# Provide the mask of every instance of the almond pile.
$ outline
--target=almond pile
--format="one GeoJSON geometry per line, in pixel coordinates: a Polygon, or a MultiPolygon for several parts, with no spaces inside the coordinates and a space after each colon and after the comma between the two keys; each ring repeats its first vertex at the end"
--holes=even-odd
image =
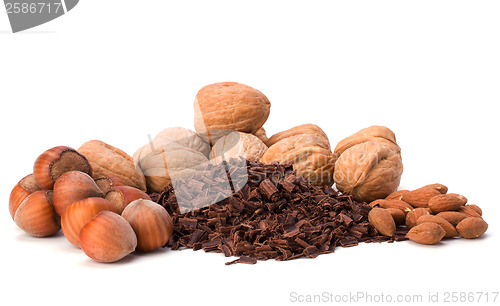
{"type": "Polygon", "coordinates": [[[406,238],[421,244],[436,244],[444,238],[451,238],[460,236],[467,239],[472,239],[482,236],[486,231],[489,225],[482,219],[482,211],[479,206],[472,204],[467,204],[467,198],[462,195],[454,193],[448,193],[448,188],[441,184],[432,184],[413,190],[399,190],[382,199],[375,200],[370,203],[372,209],[369,214],[369,221],[377,230],[380,234],[390,237],[394,237],[398,227],[408,230],[406,238]]]}

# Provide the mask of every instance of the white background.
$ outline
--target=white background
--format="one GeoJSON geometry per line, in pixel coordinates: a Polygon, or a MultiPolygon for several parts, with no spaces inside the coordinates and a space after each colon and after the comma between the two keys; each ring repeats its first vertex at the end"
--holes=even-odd
{"type": "Polygon", "coordinates": [[[280,305],[293,304],[290,294],[354,293],[359,291],[374,295],[422,294],[425,302],[429,293],[461,291],[499,291],[499,183],[498,104],[500,100],[500,2],[496,1],[187,1],[84,1],[63,17],[28,31],[12,35],[6,14],[0,12],[0,84],[2,159],[0,227],[2,234],[0,269],[3,281],[0,297],[2,305],[146,305],[151,302],[160,305],[280,305]],[[318,257],[284,262],[269,261],[251,265],[224,266],[231,258],[202,252],[161,250],[148,255],[133,255],[115,264],[96,264],[59,235],[41,240],[27,236],[11,220],[7,207],[10,190],[22,176],[31,173],[34,160],[42,151],[57,145],[77,146],[90,139],[101,139],[131,154],[163,128],[174,126],[193,128],[193,99],[199,87],[219,81],[238,81],[259,89],[271,100],[271,114],[265,126],[269,135],[302,123],[316,123],[328,134],[332,145],[354,132],[374,124],[389,126],[395,133],[403,152],[404,172],[400,188],[413,189],[434,182],[446,184],[452,192],[460,193],[482,208],[490,229],[482,239],[447,241],[434,246],[423,246],[411,242],[366,244],[318,257]]]}

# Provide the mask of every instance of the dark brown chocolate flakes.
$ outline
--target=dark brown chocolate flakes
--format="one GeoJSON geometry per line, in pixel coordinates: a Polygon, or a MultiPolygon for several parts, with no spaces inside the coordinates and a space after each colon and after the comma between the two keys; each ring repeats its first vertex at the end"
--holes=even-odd
{"type": "MultiPolygon", "coordinates": [[[[397,241],[403,239],[404,233],[400,232],[392,239],[379,235],[366,219],[371,208],[368,204],[357,202],[347,195],[341,195],[330,187],[309,185],[303,177],[297,177],[290,166],[276,163],[266,164],[247,161],[248,182],[230,197],[208,206],[197,208],[196,203],[202,203],[207,182],[212,178],[220,177],[219,170],[206,169],[200,180],[186,182],[197,195],[191,201],[193,210],[181,215],[172,185],[168,185],[161,193],[151,194],[151,198],[163,206],[173,217],[175,232],[167,245],[173,249],[187,248],[222,253],[226,256],[239,256],[239,258],[225,264],[241,263],[254,264],[259,260],[275,259],[279,261],[300,258],[314,258],[321,254],[332,253],[336,246],[348,247],[357,245],[361,242],[397,241]]],[[[242,164],[240,159],[233,164],[229,161],[227,167],[230,179],[242,173],[234,167],[242,164]]]]}

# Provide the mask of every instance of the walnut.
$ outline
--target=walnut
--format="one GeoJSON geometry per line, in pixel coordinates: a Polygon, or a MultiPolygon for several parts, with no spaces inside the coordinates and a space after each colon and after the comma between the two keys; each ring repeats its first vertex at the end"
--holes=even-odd
{"type": "Polygon", "coordinates": [[[343,152],[349,148],[355,145],[370,141],[381,142],[388,146],[397,152],[400,152],[400,148],[397,144],[395,134],[388,128],[384,126],[370,126],[370,127],[363,129],[348,137],[344,139],[338,143],[334,150],[334,154],[336,158],[340,157],[343,152]]]}
{"type": "Polygon", "coordinates": [[[133,160],[128,154],[117,148],[98,140],[90,140],[92,141],[85,142],[77,151],[86,156],[90,163],[93,171],[92,176],[95,179],[107,177],[117,177],[123,181],[127,185],[146,191],[146,182],[144,177],[141,172],[136,171],[133,160]]]}
{"type": "Polygon", "coordinates": [[[259,138],[251,134],[239,132],[233,132],[219,139],[212,148],[211,155],[211,159],[222,155],[226,161],[232,158],[238,158],[242,157],[251,161],[259,161],[268,148],[259,138]]]}
{"type": "Polygon", "coordinates": [[[246,85],[232,82],[224,82],[205,86],[197,93],[194,104],[195,114],[194,122],[195,130],[206,141],[213,144],[221,137],[233,131],[237,131],[247,133],[254,133],[258,131],[268,118],[270,110],[270,103],[266,96],[259,91],[246,85]]]}
{"type": "Polygon", "coordinates": [[[300,125],[278,133],[271,136],[265,144],[269,147],[283,139],[293,136],[298,135],[316,135],[320,136],[324,145],[330,149],[330,144],[327,136],[321,128],[316,125],[307,123],[309,124],[300,125]]]}
{"type": "Polygon", "coordinates": [[[340,152],[335,163],[334,181],[338,190],[347,194],[351,194],[356,200],[368,202],[386,197],[398,188],[403,170],[403,166],[399,147],[396,143],[394,133],[387,128],[383,127],[370,127],[359,132],[343,140],[337,145],[336,152],[340,152]]]}
{"type": "Polygon", "coordinates": [[[171,182],[171,178],[174,174],[180,176],[182,171],[189,172],[198,166],[208,162],[208,155],[210,151],[210,146],[200,137],[190,130],[180,127],[166,128],[161,132],[149,143],[137,150],[133,157],[135,165],[145,175],[148,192],[159,192],[167,185],[171,182]]]}
{"type": "Polygon", "coordinates": [[[141,156],[136,161],[136,165],[144,174],[146,178],[147,188],[149,192],[160,192],[171,182],[173,177],[179,177],[195,170],[199,166],[207,163],[208,159],[204,154],[189,147],[184,146],[177,142],[168,142],[162,146],[156,147],[152,150],[148,150],[147,154],[142,153],[145,147],[136,152],[136,156],[141,156]]]}
{"type": "Polygon", "coordinates": [[[269,139],[263,126],[260,128],[253,134],[257,137],[265,144],[266,144],[269,139]]]}
{"type": "Polygon", "coordinates": [[[279,140],[273,143],[268,149],[261,159],[261,162],[267,163],[275,161],[282,163],[289,163],[293,165],[293,169],[297,171],[297,174],[303,176],[311,183],[315,185],[326,185],[331,186],[333,183],[333,172],[334,162],[328,139],[319,133],[300,134],[300,133],[291,132],[287,138],[286,131],[281,133],[279,140]]]}

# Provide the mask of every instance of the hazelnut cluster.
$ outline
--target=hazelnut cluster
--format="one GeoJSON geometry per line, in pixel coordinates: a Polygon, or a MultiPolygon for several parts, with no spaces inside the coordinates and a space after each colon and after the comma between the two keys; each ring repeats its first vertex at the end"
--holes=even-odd
{"type": "Polygon", "coordinates": [[[108,159],[110,152],[119,152],[115,147],[106,145],[94,150],[88,159],[83,153],[66,146],[58,146],[44,152],[36,159],[32,173],[20,180],[12,190],[9,201],[9,211],[16,224],[28,234],[37,237],[44,237],[54,235],[62,228],[64,235],[70,243],[81,249],[91,258],[99,262],[112,262],[117,261],[134,251],[150,251],[164,246],[173,234],[173,225],[171,217],[165,209],[152,201],[144,191],[128,185],[116,175],[124,170],[124,164],[112,171],[101,166],[99,171],[95,171],[91,164],[104,165],[102,161],[108,159]],[[103,169],[108,174],[113,176],[102,176],[103,169]]]}

